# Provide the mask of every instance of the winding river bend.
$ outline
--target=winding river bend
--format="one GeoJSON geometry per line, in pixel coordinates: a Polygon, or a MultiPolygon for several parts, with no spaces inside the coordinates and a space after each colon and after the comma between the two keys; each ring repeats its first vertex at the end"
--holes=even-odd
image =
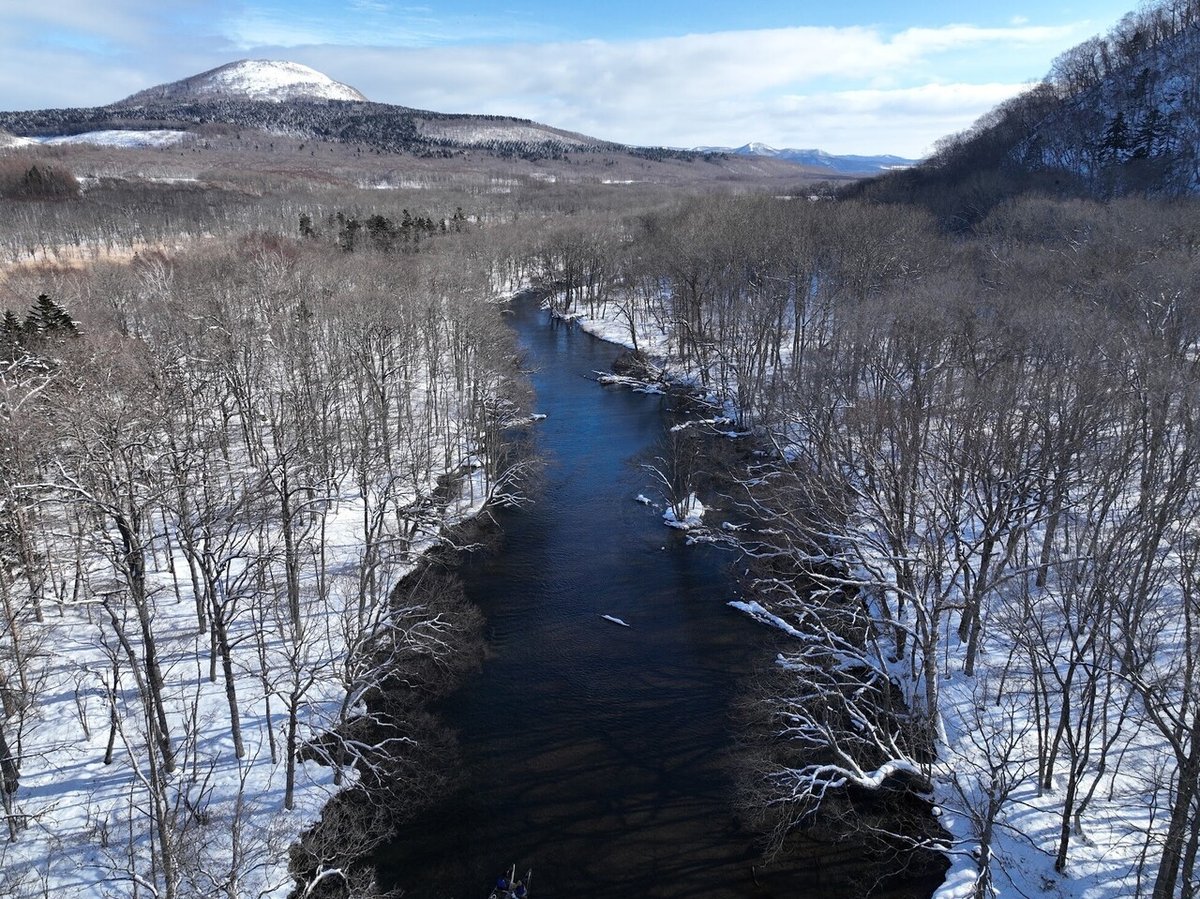
{"type": "Polygon", "coordinates": [[[572,327],[547,322],[547,314],[526,299],[517,303],[512,320],[534,372],[535,409],[548,417],[536,426],[537,449],[549,466],[533,506],[502,514],[503,547],[465,562],[462,572],[469,596],[486,615],[491,653],[480,672],[438,707],[439,714],[459,733],[465,758],[464,787],[454,798],[407,827],[378,859],[384,886],[403,886],[407,896],[467,899],[485,894],[498,872],[512,864],[534,870],[533,894],[550,897],[722,897],[839,895],[821,887],[820,871],[797,871],[777,893],[754,882],[754,836],[738,828],[731,810],[732,785],[727,756],[734,740],[730,706],[754,665],[770,658],[769,633],[725,604],[735,596],[728,550],[684,544],[681,535],[663,526],[659,511],[634,501],[639,493],[657,497],[637,457],[656,443],[669,423],[662,398],[596,385],[592,372],[608,369],[618,350],[572,327]],[[629,627],[608,622],[603,615],[621,618],[629,627]]]}

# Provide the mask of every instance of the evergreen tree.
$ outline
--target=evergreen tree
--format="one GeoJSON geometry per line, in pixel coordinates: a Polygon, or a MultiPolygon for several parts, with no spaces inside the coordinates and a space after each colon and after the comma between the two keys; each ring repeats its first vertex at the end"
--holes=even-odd
{"type": "Polygon", "coordinates": [[[26,336],[47,340],[59,340],[77,337],[79,333],[77,324],[65,309],[45,294],[40,294],[28,312],[23,327],[26,336]]]}
{"type": "Polygon", "coordinates": [[[1123,110],[1118,110],[1112,121],[1106,129],[1103,136],[1102,154],[1107,157],[1119,161],[1123,160],[1129,148],[1129,130],[1125,118],[1123,110]]]}
{"type": "Polygon", "coordinates": [[[356,247],[357,236],[363,225],[354,217],[346,218],[339,213],[339,217],[343,223],[338,235],[338,244],[340,248],[347,252],[353,252],[356,247]]]}
{"type": "Polygon", "coordinates": [[[7,361],[13,361],[21,357],[24,351],[24,330],[21,322],[16,314],[12,310],[7,310],[0,325],[0,360],[7,361]]]}
{"type": "Polygon", "coordinates": [[[1151,107],[1143,119],[1137,130],[1132,143],[1132,158],[1143,159],[1158,155],[1164,130],[1162,119],[1157,107],[1151,107]]]}
{"type": "Polygon", "coordinates": [[[376,213],[366,220],[365,226],[369,237],[375,248],[389,252],[393,247],[396,236],[395,226],[391,219],[376,213]]]}

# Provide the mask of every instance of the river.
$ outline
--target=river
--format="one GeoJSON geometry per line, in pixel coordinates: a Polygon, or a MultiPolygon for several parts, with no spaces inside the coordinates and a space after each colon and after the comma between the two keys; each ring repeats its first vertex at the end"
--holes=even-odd
{"type": "Polygon", "coordinates": [[[635,501],[640,493],[661,502],[639,460],[656,445],[670,421],[663,398],[595,384],[594,372],[608,370],[618,350],[572,326],[549,322],[547,313],[523,299],[510,316],[533,371],[535,410],[548,416],[536,425],[535,449],[549,465],[532,505],[498,514],[504,538],[499,550],[467,558],[461,571],[469,597],[487,616],[489,655],[482,668],[436,710],[459,735],[466,764],[461,792],[406,827],[378,858],[382,885],[404,887],[407,896],[468,899],[486,895],[489,884],[512,863],[534,872],[532,891],[537,897],[721,897],[841,895],[816,889],[820,872],[797,870],[788,890],[755,885],[755,837],[738,826],[733,811],[729,756],[736,737],[731,707],[753,671],[772,659],[772,634],[726,604],[736,596],[729,549],[686,545],[681,534],[662,525],[661,511],[635,501]],[[628,628],[603,619],[604,615],[621,618],[628,628]]]}

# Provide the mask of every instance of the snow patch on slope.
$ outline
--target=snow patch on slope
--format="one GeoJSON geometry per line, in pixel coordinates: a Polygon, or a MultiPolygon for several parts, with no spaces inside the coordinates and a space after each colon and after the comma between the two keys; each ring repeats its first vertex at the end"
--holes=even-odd
{"type": "Polygon", "coordinates": [[[596,143],[591,139],[533,124],[520,124],[513,122],[490,123],[482,120],[465,122],[436,120],[421,122],[420,129],[422,136],[431,139],[451,140],[467,144],[484,144],[498,142],[557,143],[567,146],[586,146],[596,143]]]}
{"type": "Polygon", "coordinates": [[[35,138],[27,142],[51,145],[76,145],[80,144],[124,148],[163,148],[179,144],[188,136],[188,132],[166,129],[142,131],[114,129],[95,131],[74,135],[43,137],[35,138]]]}
{"type": "Polygon", "coordinates": [[[5,131],[0,131],[0,149],[4,149],[28,146],[35,142],[31,139],[17,136],[5,131]]]}

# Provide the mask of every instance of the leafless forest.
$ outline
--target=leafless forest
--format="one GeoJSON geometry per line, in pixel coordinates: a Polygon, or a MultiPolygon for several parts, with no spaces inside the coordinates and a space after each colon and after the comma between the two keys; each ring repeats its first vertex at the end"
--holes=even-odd
{"type": "MultiPolygon", "coordinates": [[[[318,166],[306,150],[259,154],[241,170],[169,154],[76,150],[0,159],[0,309],[7,311],[0,347],[0,601],[0,765],[8,840],[0,882],[16,895],[41,894],[59,861],[20,854],[52,812],[25,788],[27,771],[52,764],[46,716],[73,717],[82,748],[129,772],[119,799],[107,798],[55,854],[84,853],[101,874],[170,898],[272,887],[270,862],[297,834],[269,832],[235,775],[268,758],[281,775],[271,795],[290,809],[303,758],[357,782],[419,741],[400,711],[375,723],[362,700],[388,678],[431,678],[473,639],[471,613],[451,599],[431,605],[388,598],[421,541],[477,499],[516,500],[522,467],[503,444],[503,430],[528,410],[499,298],[526,284],[547,287],[559,312],[622,322],[632,345],[693,375],[762,450],[732,472],[732,501],[765,527],[744,543],[760,613],[804,635],[782,662],[760,720],[769,733],[747,787],[778,852],[796,827],[851,826],[847,791],[892,788],[927,798],[939,777],[974,833],[979,896],[988,895],[994,837],[1030,794],[1056,818],[1054,838],[1040,847],[1062,873],[1095,835],[1095,809],[1138,808],[1126,821],[1133,889],[1156,899],[1196,895],[1200,805],[1200,476],[1200,403],[1196,375],[1199,208],[1191,201],[1020,198],[1000,201],[968,231],[948,229],[925,210],[738,183],[638,187],[501,170],[440,175],[325,148],[334,161],[318,166]],[[215,790],[215,738],[235,773],[232,789],[215,790]],[[94,660],[72,669],[63,652],[94,660]]],[[[317,858],[309,873],[365,896],[370,885],[317,858]]]]}
{"type": "Polygon", "coordinates": [[[627,322],[630,335],[658,334],[672,356],[736,412],[738,428],[768,436],[782,457],[746,465],[734,496],[770,533],[745,548],[755,560],[753,586],[762,606],[803,635],[769,704],[776,738],[760,763],[757,796],[781,844],[791,828],[846,815],[846,789],[925,788],[941,764],[955,765],[952,787],[979,840],[979,895],[987,894],[991,838],[1017,799],[1032,791],[1059,821],[1054,839],[1042,847],[1065,873],[1078,844],[1093,845],[1092,810],[1102,801],[1150,806],[1124,821],[1123,846],[1135,845],[1130,883],[1139,894],[1162,897],[1195,894],[1200,723],[1197,710],[1196,491],[1196,205],[1190,202],[1023,199],[1002,203],[967,237],[946,237],[925,212],[912,207],[707,196],[654,210],[618,229],[580,222],[559,226],[541,265],[554,267],[565,309],[627,322]]]}

